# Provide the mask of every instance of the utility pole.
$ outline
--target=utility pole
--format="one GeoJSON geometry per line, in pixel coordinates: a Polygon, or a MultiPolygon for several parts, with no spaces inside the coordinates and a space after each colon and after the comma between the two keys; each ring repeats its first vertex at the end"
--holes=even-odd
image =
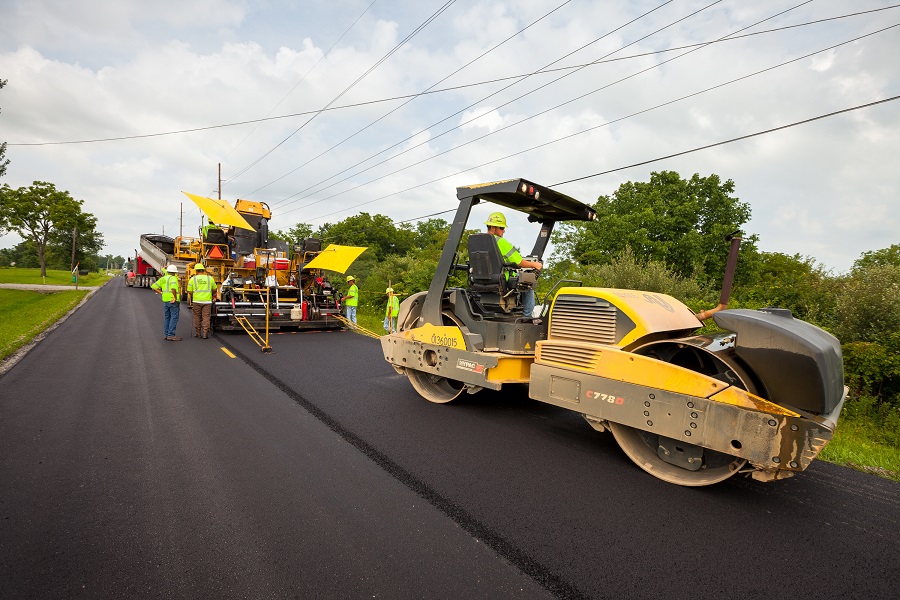
{"type": "Polygon", "coordinates": [[[221,163],[218,163],[218,198],[220,201],[222,197],[221,192],[221,186],[222,182],[221,175],[221,163]]]}
{"type": "Polygon", "coordinates": [[[183,203],[180,203],[180,208],[179,229],[179,237],[183,237],[183,203]]]}
{"type": "Polygon", "coordinates": [[[70,270],[74,270],[75,266],[75,254],[76,244],[77,226],[73,228],[72,239],[72,246],[71,265],[70,270]]]}

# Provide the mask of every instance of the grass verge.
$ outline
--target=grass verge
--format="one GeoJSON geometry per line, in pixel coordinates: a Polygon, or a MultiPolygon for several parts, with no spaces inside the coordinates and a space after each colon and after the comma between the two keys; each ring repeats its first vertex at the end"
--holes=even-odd
{"type": "Polygon", "coordinates": [[[384,335],[387,333],[383,327],[383,316],[380,317],[376,315],[360,312],[357,314],[358,325],[378,335],[384,335]]]}
{"type": "MultiPolygon", "coordinates": [[[[1,267],[0,272],[0,283],[71,286],[74,290],[73,276],[69,271],[59,270],[47,270],[46,280],[40,276],[40,268],[21,268],[1,267]]],[[[99,286],[111,278],[104,273],[93,272],[86,275],[78,275],[78,286],[99,286]]]]}
{"type": "Polygon", "coordinates": [[[6,289],[0,289],[0,360],[4,359],[31,341],[80,302],[90,292],[83,290],[77,290],[47,293],[33,291],[6,289]]]}
{"type": "Polygon", "coordinates": [[[857,470],[900,481],[900,447],[891,443],[891,432],[883,431],[879,425],[871,420],[859,417],[842,417],[835,432],[835,436],[822,451],[818,458],[825,461],[850,467],[857,470]]]}

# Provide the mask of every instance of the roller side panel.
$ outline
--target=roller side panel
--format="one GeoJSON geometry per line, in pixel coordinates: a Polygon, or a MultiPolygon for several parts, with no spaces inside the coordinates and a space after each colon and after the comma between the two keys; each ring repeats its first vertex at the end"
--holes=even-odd
{"type": "Polygon", "coordinates": [[[503,382],[489,381],[488,371],[498,366],[499,360],[498,355],[482,352],[473,352],[463,349],[449,347],[405,338],[400,335],[388,335],[380,338],[385,359],[396,367],[412,369],[472,385],[496,390],[501,388],[503,382]]]}
{"type": "Polygon", "coordinates": [[[803,471],[831,438],[833,431],[825,423],[783,414],[771,414],[704,398],[676,393],[590,374],[575,370],[535,363],[531,368],[530,398],[581,413],[596,420],[610,421],[645,431],[651,431],[672,439],[746,459],[759,468],[772,471],[782,470],[803,471]]]}

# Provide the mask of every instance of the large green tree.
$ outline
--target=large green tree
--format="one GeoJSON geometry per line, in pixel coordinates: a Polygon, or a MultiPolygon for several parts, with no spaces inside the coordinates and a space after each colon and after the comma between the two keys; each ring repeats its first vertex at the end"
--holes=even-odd
{"type": "Polygon", "coordinates": [[[13,266],[21,268],[36,268],[40,266],[37,260],[37,255],[34,249],[34,244],[29,240],[22,240],[17,246],[0,249],[0,266],[13,266]]]}
{"type": "MultiPolygon", "coordinates": [[[[724,272],[729,246],[724,240],[725,236],[741,229],[751,216],[750,206],[733,196],[734,184],[731,180],[723,181],[715,173],[704,178],[695,173],[690,179],[683,179],[674,171],[653,172],[649,182],[625,182],[610,196],[601,196],[595,204],[598,219],[592,223],[560,224],[553,237],[558,260],[569,261],[583,265],[596,264],[610,264],[628,247],[639,262],[661,262],[681,277],[696,277],[708,281],[720,280],[724,272]]],[[[742,243],[743,270],[747,271],[756,252],[757,235],[745,236],[742,243]]]]}
{"type": "Polygon", "coordinates": [[[326,243],[369,247],[366,255],[372,257],[376,260],[381,260],[392,254],[404,254],[414,247],[415,233],[407,228],[397,227],[389,217],[380,214],[372,215],[364,212],[352,216],[335,224],[324,224],[315,234],[326,243]]]}
{"type": "Polygon", "coordinates": [[[269,237],[289,242],[289,244],[293,245],[312,236],[313,230],[311,225],[304,223],[299,223],[294,226],[286,230],[278,230],[275,232],[269,232],[269,237]]]}
{"type": "Polygon", "coordinates": [[[47,247],[47,263],[49,267],[60,269],[70,269],[77,263],[81,269],[92,271],[97,270],[100,266],[99,254],[104,245],[103,234],[96,230],[97,218],[92,214],[79,211],[65,228],[54,228],[49,237],[47,247]]]}
{"type": "Polygon", "coordinates": [[[890,265],[900,267],[900,244],[894,244],[888,248],[863,253],[854,263],[854,271],[864,270],[870,267],[890,265]]]}
{"type": "Polygon", "coordinates": [[[10,229],[34,244],[42,276],[46,276],[48,243],[57,248],[67,237],[71,253],[72,232],[76,232],[76,245],[80,236],[82,243],[82,248],[86,253],[95,254],[102,245],[102,235],[95,231],[96,219],[93,215],[82,211],[83,201],[74,199],[67,191],[60,191],[51,183],[36,181],[30,186],[13,189],[6,185],[0,186],[0,214],[10,229]]]}
{"type": "Polygon", "coordinates": [[[757,263],[747,282],[736,289],[734,296],[748,307],[775,306],[790,309],[795,317],[825,326],[834,312],[836,296],[835,290],[837,283],[828,271],[811,257],[804,257],[798,254],[792,256],[781,253],[760,252],[757,257],[757,263]]]}

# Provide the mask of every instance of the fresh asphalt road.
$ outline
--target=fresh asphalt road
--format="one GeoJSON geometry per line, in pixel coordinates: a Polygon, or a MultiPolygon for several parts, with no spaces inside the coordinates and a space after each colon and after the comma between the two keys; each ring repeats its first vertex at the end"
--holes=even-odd
{"type": "Polygon", "coordinates": [[[790,480],[766,484],[734,478],[711,488],[687,489],[660,482],[631,464],[608,434],[595,433],[577,414],[529,400],[523,387],[476,394],[444,406],[427,403],[383,360],[378,341],[347,332],[274,335],[269,340],[275,352],[263,355],[246,335],[221,333],[209,340],[190,339],[190,314],[183,309],[178,344],[162,340],[162,310],[158,296],[113,280],[0,379],[0,598],[313,598],[895,598],[900,575],[900,484],[820,462],[790,480]]]}

